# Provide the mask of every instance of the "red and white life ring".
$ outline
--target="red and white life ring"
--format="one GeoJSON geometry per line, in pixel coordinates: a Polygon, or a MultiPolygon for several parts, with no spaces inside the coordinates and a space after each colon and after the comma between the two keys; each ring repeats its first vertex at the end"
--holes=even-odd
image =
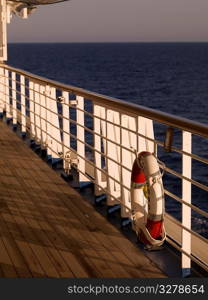
{"type": "Polygon", "coordinates": [[[166,235],[164,227],[164,192],[161,172],[156,158],[152,153],[148,152],[141,152],[136,158],[133,165],[131,177],[131,203],[133,215],[133,228],[136,232],[139,240],[145,244],[148,249],[154,246],[161,246],[166,239],[166,235]]]}

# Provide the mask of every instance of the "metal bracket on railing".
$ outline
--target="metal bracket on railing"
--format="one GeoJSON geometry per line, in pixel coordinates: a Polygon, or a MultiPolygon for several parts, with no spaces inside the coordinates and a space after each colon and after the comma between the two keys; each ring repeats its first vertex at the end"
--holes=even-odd
{"type": "Polygon", "coordinates": [[[58,152],[59,157],[62,158],[63,158],[63,152],[58,152]]]}
{"type": "Polygon", "coordinates": [[[172,151],[172,147],[173,139],[174,129],[172,127],[168,127],[170,128],[167,128],[165,138],[164,145],[164,149],[166,152],[170,152],[172,151]]]}
{"type": "Polygon", "coordinates": [[[68,181],[69,180],[73,180],[73,174],[71,172],[71,165],[72,161],[71,156],[71,152],[70,150],[65,154],[65,158],[63,154],[62,156],[64,161],[64,167],[63,165],[64,172],[61,173],[61,177],[65,179],[64,180],[68,181]]]}
{"type": "MultiPolygon", "coordinates": [[[[58,103],[62,103],[60,104],[66,103],[66,101],[65,97],[61,96],[58,96],[56,100],[57,100],[58,103]]],[[[77,100],[69,100],[69,105],[74,106],[78,105],[77,104],[77,100]]]]}
{"type": "Polygon", "coordinates": [[[62,96],[58,96],[60,97],[56,97],[58,98],[56,99],[58,103],[64,103],[65,102],[65,98],[62,96]]]}
{"type": "Polygon", "coordinates": [[[71,153],[69,150],[65,155],[64,162],[65,160],[64,170],[67,175],[71,174],[70,173],[71,167],[71,153]]]}
{"type": "Polygon", "coordinates": [[[72,106],[76,106],[78,104],[77,100],[69,100],[69,104],[72,106]]]}

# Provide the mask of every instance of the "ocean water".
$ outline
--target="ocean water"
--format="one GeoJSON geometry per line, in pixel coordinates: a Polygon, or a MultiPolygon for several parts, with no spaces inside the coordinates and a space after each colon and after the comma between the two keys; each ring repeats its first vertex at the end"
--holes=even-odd
{"type": "MultiPolygon", "coordinates": [[[[73,44],[9,44],[9,64],[42,76],[89,90],[170,113],[208,124],[208,43],[92,43],[86,44],[77,43],[73,44]]],[[[181,171],[182,162],[180,156],[174,153],[166,153],[159,148],[159,158],[168,166],[177,171],[181,171]]],[[[208,212],[208,198],[206,192],[192,186],[192,202],[208,212]]],[[[206,185],[208,180],[208,167],[195,161],[192,168],[193,178],[206,185]]],[[[193,137],[193,152],[208,159],[208,142],[201,138],[193,137]]],[[[181,196],[181,182],[168,174],[164,175],[164,184],[169,190],[181,196]]],[[[208,228],[207,220],[193,213],[193,226],[197,231],[206,236],[208,228]]],[[[166,197],[166,210],[181,220],[181,205],[166,197]]],[[[155,136],[160,140],[164,140],[165,128],[159,126],[155,136]]],[[[181,133],[176,131],[174,135],[174,145],[181,147],[181,133]]]]}
{"type": "Polygon", "coordinates": [[[208,124],[208,43],[113,43],[97,44],[91,43],[89,44],[9,44],[9,64],[55,80],[84,88],[88,90],[93,91],[157,109],[185,117],[208,124]]]}

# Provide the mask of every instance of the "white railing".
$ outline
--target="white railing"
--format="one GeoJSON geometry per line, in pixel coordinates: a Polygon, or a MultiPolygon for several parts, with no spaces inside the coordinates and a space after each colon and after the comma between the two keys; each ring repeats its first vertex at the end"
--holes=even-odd
{"type": "Polygon", "coordinates": [[[48,157],[55,161],[59,159],[63,159],[63,167],[66,173],[70,173],[71,166],[78,170],[80,186],[92,181],[95,185],[95,195],[98,199],[106,194],[107,204],[111,208],[118,204],[121,205],[121,218],[131,218],[130,186],[131,171],[135,155],[135,150],[138,152],[147,150],[155,153],[159,158],[164,148],[164,142],[165,134],[171,132],[171,127],[181,134],[181,146],[179,141],[171,147],[171,151],[168,155],[169,159],[178,163],[174,155],[179,155],[181,159],[181,172],[166,165],[165,172],[181,182],[181,191],[170,191],[171,184],[165,183],[165,191],[166,197],[175,201],[175,207],[178,203],[182,206],[178,214],[182,216],[180,222],[169,213],[165,213],[165,225],[167,233],[167,241],[181,252],[182,257],[181,264],[183,275],[189,274],[192,260],[206,270],[208,270],[208,239],[195,231],[191,225],[191,220],[198,220],[202,222],[207,222],[208,212],[192,202],[192,190],[193,186],[206,193],[207,198],[208,186],[196,178],[192,172],[192,164],[194,160],[207,167],[208,159],[192,152],[192,136],[200,137],[204,141],[208,142],[208,126],[182,118],[144,107],[90,92],[82,89],[52,81],[6,65],[0,64],[0,114],[5,113],[7,119],[11,119],[14,127],[19,123],[23,134],[28,132],[32,140],[46,150],[48,157]],[[160,133],[160,139],[154,137],[158,129],[160,133]],[[192,214],[199,215],[193,218],[192,214]]]}

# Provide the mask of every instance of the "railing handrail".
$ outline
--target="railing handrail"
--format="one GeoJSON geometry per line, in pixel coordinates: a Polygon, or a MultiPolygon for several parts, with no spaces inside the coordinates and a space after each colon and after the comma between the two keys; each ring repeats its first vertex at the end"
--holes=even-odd
{"type": "Polygon", "coordinates": [[[164,112],[154,109],[122,100],[97,93],[93,92],[67,84],[62,83],[37,75],[31,73],[8,65],[0,63],[0,67],[7,68],[9,71],[18,73],[25,76],[33,79],[41,83],[53,85],[55,88],[78,94],[83,97],[99,102],[102,101],[102,103],[113,108],[126,111],[134,115],[137,114],[143,117],[145,117],[164,124],[168,126],[173,127],[190,132],[197,135],[208,138],[208,125],[182,117],[176,116],[172,114],[164,112]]]}

